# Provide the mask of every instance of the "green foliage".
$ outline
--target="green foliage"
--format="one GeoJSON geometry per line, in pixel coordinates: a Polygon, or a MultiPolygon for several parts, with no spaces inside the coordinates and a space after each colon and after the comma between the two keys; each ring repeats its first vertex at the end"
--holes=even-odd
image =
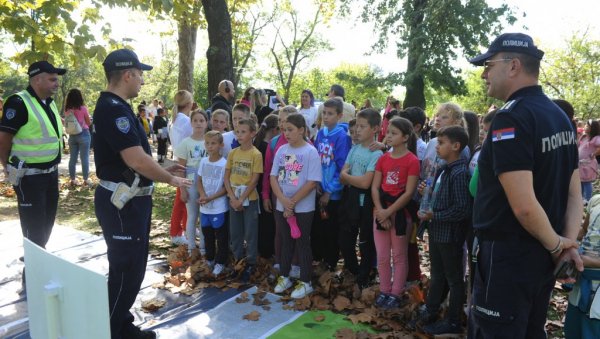
{"type": "MultiPolygon", "coordinates": [[[[497,8],[489,7],[485,0],[456,1],[396,0],[375,0],[364,3],[361,18],[363,22],[373,22],[380,35],[374,45],[376,51],[382,51],[391,40],[396,44],[399,58],[408,57],[408,65],[403,84],[407,87],[407,96],[414,94],[423,97],[422,79],[426,79],[427,83],[434,89],[442,89],[452,94],[465,94],[465,87],[458,68],[452,64],[454,60],[475,55],[480,45],[487,46],[489,35],[496,35],[502,30],[501,18],[510,24],[516,21],[511,11],[505,3],[497,8]]],[[[357,0],[341,0],[343,7],[343,13],[357,0]]]]}
{"type": "Polygon", "coordinates": [[[540,75],[540,81],[549,96],[569,101],[574,107],[576,116],[584,119],[600,117],[600,41],[591,39],[584,33],[574,35],[567,41],[564,49],[547,51],[542,64],[542,71],[540,75]]]}
{"type": "MultiPolygon", "coordinates": [[[[466,85],[466,94],[453,97],[449,100],[457,103],[465,110],[471,111],[480,114],[485,114],[493,103],[498,107],[504,105],[502,101],[492,98],[487,95],[487,88],[483,79],[481,79],[482,68],[474,70],[463,72],[463,79],[466,85]]],[[[435,102],[434,100],[429,102],[435,102]]]]}
{"type": "MultiPolygon", "coordinates": [[[[69,55],[69,62],[61,65],[68,65],[76,64],[78,58],[97,58],[101,60],[107,54],[102,46],[95,44],[95,39],[88,25],[99,23],[99,8],[80,8],[81,0],[60,0],[46,1],[24,0],[22,1],[0,1],[0,30],[10,35],[16,44],[27,47],[12,57],[13,61],[24,66],[38,60],[48,60],[52,62],[59,56],[69,55]],[[78,9],[81,15],[78,19],[74,14],[78,9]]],[[[107,24],[105,30],[110,28],[107,24]]]]}
{"type": "Polygon", "coordinates": [[[315,33],[316,27],[326,22],[335,7],[330,1],[324,0],[314,0],[317,9],[309,21],[302,22],[297,11],[293,9],[289,1],[284,1],[280,4],[279,11],[285,14],[281,16],[283,21],[276,23],[276,31],[270,51],[275,67],[278,87],[282,90],[283,94],[284,100],[288,101],[290,94],[290,89],[299,66],[304,60],[309,60],[318,54],[318,52],[331,48],[328,42],[315,33]]]}
{"type": "Polygon", "coordinates": [[[292,87],[290,89],[290,95],[289,102],[299,104],[301,92],[305,89],[310,89],[318,100],[324,100],[332,84],[339,84],[344,87],[346,94],[346,101],[350,102],[353,100],[357,102],[358,108],[363,105],[365,99],[370,99],[374,107],[382,108],[384,106],[386,97],[392,87],[398,84],[400,80],[397,74],[384,75],[380,69],[372,67],[368,65],[341,64],[340,66],[328,71],[324,71],[318,68],[315,68],[305,73],[298,73],[295,77],[292,87]]]}

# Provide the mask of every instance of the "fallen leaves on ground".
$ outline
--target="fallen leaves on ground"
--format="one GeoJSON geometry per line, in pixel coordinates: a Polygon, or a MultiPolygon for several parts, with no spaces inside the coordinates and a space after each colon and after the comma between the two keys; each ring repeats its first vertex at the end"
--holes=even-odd
{"type": "Polygon", "coordinates": [[[314,321],[319,322],[320,322],[324,321],[326,317],[322,314],[319,314],[314,317],[314,321]]]}
{"type": "Polygon", "coordinates": [[[154,312],[161,308],[166,304],[166,300],[156,298],[152,298],[152,299],[144,301],[142,301],[141,306],[144,311],[150,313],[154,312]]]}
{"type": "Polygon", "coordinates": [[[260,319],[261,313],[257,311],[253,311],[243,316],[243,319],[251,321],[257,321],[260,319]]]}

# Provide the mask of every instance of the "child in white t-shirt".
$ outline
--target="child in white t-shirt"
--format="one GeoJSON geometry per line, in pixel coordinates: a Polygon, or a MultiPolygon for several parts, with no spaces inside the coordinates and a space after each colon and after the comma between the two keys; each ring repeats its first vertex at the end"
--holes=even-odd
{"type": "Polygon", "coordinates": [[[202,232],[204,236],[206,253],[206,258],[211,266],[213,265],[213,275],[217,276],[222,273],[227,263],[228,249],[228,212],[229,208],[224,185],[224,177],[227,160],[219,154],[223,146],[223,136],[217,131],[210,131],[204,136],[205,146],[208,156],[201,159],[198,171],[197,189],[199,193],[199,197],[197,201],[200,205],[202,232]]]}
{"type": "MultiPolygon", "coordinates": [[[[196,247],[196,226],[198,219],[199,210],[198,197],[198,191],[195,183],[196,183],[198,168],[201,159],[206,156],[204,136],[208,125],[206,113],[200,110],[196,110],[191,113],[190,118],[193,131],[191,136],[184,139],[181,142],[175,149],[174,154],[178,159],[179,164],[186,167],[186,177],[194,182],[188,189],[182,189],[180,198],[186,205],[187,218],[186,229],[186,237],[189,253],[196,247]]],[[[202,235],[200,233],[200,251],[204,252],[204,243],[202,235]]]]}

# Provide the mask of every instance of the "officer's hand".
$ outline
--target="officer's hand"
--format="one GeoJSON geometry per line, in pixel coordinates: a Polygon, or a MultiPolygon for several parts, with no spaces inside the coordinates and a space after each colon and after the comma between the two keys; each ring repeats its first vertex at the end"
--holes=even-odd
{"type": "Polygon", "coordinates": [[[165,168],[168,172],[174,175],[185,175],[185,173],[186,167],[179,164],[175,164],[165,168]]]}
{"type": "Polygon", "coordinates": [[[553,257],[556,263],[563,261],[573,261],[578,271],[582,272],[584,268],[583,261],[577,249],[577,242],[567,238],[561,236],[563,245],[563,250],[559,256],[553,257]]]}
{"type": "Polygon", "coordinates": [[[417,188],[418,193],[422,196],[425,188],[426,187],[426,183],[425,181],[421,181],[417,188]]]}
{"type": "Polygon", "coordinates": [[[183,188],[188,188],[192,185],[192,181],[188,179],[176,176],[173,176],[169,182],[169,185],[176,187],[183,188]]]}

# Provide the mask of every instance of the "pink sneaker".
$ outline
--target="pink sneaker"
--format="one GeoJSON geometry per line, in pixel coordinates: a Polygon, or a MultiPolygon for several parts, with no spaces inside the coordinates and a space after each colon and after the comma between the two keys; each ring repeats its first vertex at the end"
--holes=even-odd
{"type": "Polygon", "coordinates": [[[291,235],[291,236],[293,239],[297,239],[301,237],[301,232],[297,224],[297,220],[295,215],[287,218],[287,222],[290,227],[291,235]]]}

